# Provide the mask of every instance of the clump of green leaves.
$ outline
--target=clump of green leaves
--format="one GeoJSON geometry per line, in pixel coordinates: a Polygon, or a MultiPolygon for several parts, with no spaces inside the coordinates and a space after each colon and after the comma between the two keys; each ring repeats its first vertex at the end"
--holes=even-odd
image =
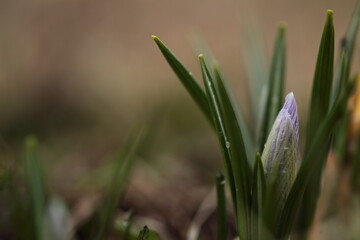
{"type": "MultiPolygon", "coordinates": [[[[347,107],[347,103],[353,86],[350,76],[350,68],[360,17],[360,3],[358,3],[344,40],[342,51],[334,71],[334,39],[333,12],[328,9],[318,53],[309,108],[309,115],[307,125],[305,150],[302,154],[302,161],[295,174],[291,176],[292,181],[287,189],[279,208],[275,206],[279,198],[274,197],[274,191],[285,191],[277,180],[286,169],[275,173],[275,181],[271,181],[264,165],[274,149],[270,149],[261,161],[261,155],[266,141],[283,141],[269,134],[276,126],[276,119],[283,103],[284,96],[286,52],[286,28],[283,23],[279,27],[272,60],[268,81],[258,89],[253,89],[251,99],[264,95],[257,99],[259,108],[251,110],[257,113],[251,121],[257,123],[257,129],[253,130],[246,123],[240,109],[236,105],[230,90],[219,66],[216,62],[207,63],[203,55],[198,55],[204,84],[204,89],[191,73],[158,37],[153,36],[155,42],[171,67],[184,86],[206,117],[217,134],[226,170],[236,221],[237,233],[241,239],[287,239],[295,231],[300,231],[305,234],[311,225],[316,209],[316,205],[320,192],[321,177],[328,154],[331,149],[344,149],[344,143],[334,144],[346,134],[347,128],[341,128],[347,107]]],[[[227,236],[221,221],[226,221],[219,210],[219,236],[227,236]]],[[[292,161],[289,156],[294,154],[280,154],[287,161],[292,161]]],[[[222,209],[223,201],[219,201],[218,209],[222,209]]],[[[289,151],[285,148],[275,151],[289,151]]],[[[279,164],[283,161],[273,161],[279,164]]],[[[218,188],[218,195],[222,190],[218,188]]]]}

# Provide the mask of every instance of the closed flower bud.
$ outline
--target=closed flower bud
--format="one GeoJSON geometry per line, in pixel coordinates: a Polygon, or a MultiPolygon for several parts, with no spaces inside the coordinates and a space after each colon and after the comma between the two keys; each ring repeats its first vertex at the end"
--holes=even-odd
{"type": "Polygon", "coordinates": [[[266,181],[275,188],[278,195],[277,197],[281,204],[288,194],[295,179],[297,173],[300,160],[299,149],[299,124],[296,101],[292,92],[286,96],[284,107],[280,111],[273,125],[265,145],[262,155],[262,160],[265,173],[266,181]]]}

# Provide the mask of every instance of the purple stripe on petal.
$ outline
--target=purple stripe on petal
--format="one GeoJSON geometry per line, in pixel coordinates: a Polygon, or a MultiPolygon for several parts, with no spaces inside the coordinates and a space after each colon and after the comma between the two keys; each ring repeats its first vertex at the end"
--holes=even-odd
{"type": "Polygon", "coordinates": [[[289,114],[298,139],[299,139],[299,121],[298,117],[297,106],[295,98],[293,93],[291,92],[286,96],[284,105],[282,109],[279,114],[284,110],[289,114]]]}

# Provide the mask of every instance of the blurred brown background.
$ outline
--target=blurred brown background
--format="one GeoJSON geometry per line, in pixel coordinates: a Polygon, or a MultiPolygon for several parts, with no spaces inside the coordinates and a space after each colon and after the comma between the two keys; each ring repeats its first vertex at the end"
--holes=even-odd
{"type": "MultiPolygon", "coordinates": [[[[183,236],[188,222],[211,187],[214,175],[222,165],[213,134],[205,121],[165,61],[151,38],[152,33],[160,37],[196,75],[200,77],[197,57],[191,45],[195,36],[200,36],[210,47],[221,64],[243,109],[249,108],[244,57],[244,40],[253,30],[261,33],[268,66],[278,23],[284,20],[287,24],[287,91],[293,91],[297,99],[302,120],[305,116],[320,37],[327,8],[334,10],[336,50],[349,22],[356,0],[339,1],[331,0],[312,1],[278,0],[269,1],[233,0],[212,0],[184,1],[164,0],[100,1],[42,0],[20,1],[1,0],[0,6],[0,128],[2,139],[1,154],[14,159],[21,158],[15,151],[21,149],[23,137],[32,132],[40,138],[44,163],[48,168],[50,183],[56,191],[75,201],[80,197],[74,183],[112,156],[120,148],[131,127],[140,122],[146,122],[154,131],[150,153],[135,170],[125,204],[127,208],[133,207],[130,203],[135,195],[140,203],[134,203],[142,214],[157,215],[153,218],[164,222],[172,222],[166,215],[167,210],[184,208],[176,217],[183,218],[184,230],[177,230],[176,223],[169,223],[178,236],[183,236]],[[153,198],[162,194],[161,200],[153,198]]],[[[356,50],[354,61],[355,66],[359,63],[359,55],[356,50]]]]}

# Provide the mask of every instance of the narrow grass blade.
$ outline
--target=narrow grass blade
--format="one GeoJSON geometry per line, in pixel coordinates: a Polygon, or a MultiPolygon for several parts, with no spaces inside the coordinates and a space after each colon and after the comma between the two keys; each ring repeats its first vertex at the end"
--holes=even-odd
{"type": "Polygon", "coordinates": [[[128,218],[124,231],[123,236],[123,240],[130,240],[130,235],[131,229],[133,222],[133,217],[134,215],[132,211],[129,214],[128,218]]]}
{"type": "Polygon", "coordinates": [[[223,174],[219,173],[218,172],[216,179],[217,200],[217,229],[218,233],[217,238],[219,240],[226,240],[227,238],[228,229],[227,220],[226,202],[225,191],[225,178],[223,174]]]}
{"type": "MultiPolygon", "coordinates": [[[[306,140],[305,157],[313,145],[314,138],[314,134],[328,113],[330,105],[330,97],[332,84],[333,74],[334,50],[334,37],[333,14],[332,10],[328,10],[325,24],[319,49],[313,84],[308,122],[306,140]]],[[[317,172],[313,176],[308,185],[304,195],[303,208],[301,212],[299,224],[299,230],[303,231],[309,227],[312,221],[320,189],[320,184],[322,168],[317,168],[317,172]]],[[[324,141],[323,145],[327,146],[318,150],[320,154],[313,156],[317,158],[311,159],[315,162],[323,162],[327,155],[330,144],[324,141]]]]}
{"type": "Polygon", "coordinates": [[[125,218],[126,219],[117,219],[115,222],[114,227],[115,231],[114,232],[114,236],[115,236],[122,240],[136,240],[139,234],[139,230],[140,231],[138,227],[134,226],[134,219],[133,221],[134,215],[131,209],[125,218]]]}
{"type": "Polygon", "coordinates": [[[344,117],[340,120],[338,126],[336,127],[336,131],[334,135],[334,149],[339,165],[340,166],[344,166],[347,152],[348,144],[348,139],[349,135],[348,128],[349,130],[350,113],[346,112],[344,117]]]}
{"type": "Polygon", "coordinates": [[[343,82],[347,83],[349,79],[350,70],[351,66],[353,53],[360,22],[360,2],[358,0],[351,19],[346,33],[342,41],[341,50],[341,54],[335,70],[334,83],[332,98],[332,103],[334,103],[335,99],[339,93],[340,87],[343,83],[343,82]],[[343,62],[347,62],[346,66],[343,62]],[[345,57],[343,56],[345,53],[345,57]],[[345,73],[345,79],[344,75],[345,73]]]}
{"type": "Polygon", "coordinates": [[[237,209],[237,205],[236,196],[237,195],[235,181],[235,177],[229,147],[230,142],[229,142],[224,124],[224,120],[221,114],[219,98],[217,91],[216,91],[214,82],[212,78],[208,69],[207,69],[203,55],[199,55],[202,73],[208,100],[208,103],[210,107],[215,128],[218,134],[218,137],[221,148],[222,154],[225,161],[225,167],[227,172],[234,208],[237,209]]]}
{"type": "Polygon", "coordinates": [[[322,153],[326,144],[324,145],[329,139],[333,129],[337,122],[343,115],[349,91],[336,103],[334,107],[321,123],[317,131],[315,132],[313,141],[308,151],[300,168],[294,183],[287,199],[280,218],[280,225],[278,226],[276,235],[277,239],[288,239],[290,233],[294,224],[296,215],[303,200],[303,195],[314,175],[320,172],[326,159],[322,157],[322,153]]]}
{"type": "Polygon", "coordinates": [[[214,82],[207,67],[204,59],[201,54],[199,58],[203,75],[204,82],[211,110],[213,111],[214,121],[217,125],[222,150],[230,160],[230,165],[232,168],[234,176],[236,189],[236,215],[239,234],[241,239],[247,239],[250,233],[249,229],[250,221],[250,202],[251,176],[251,170],[249,166],[242,133],[237,120],[235,112],[225,89],[224,85],[221,81],[217,83],[219,90],[219,97],[214,87],[214,82]],[[221,107],[218,105],[221,101],[221,107]]]}
{"type": "Polygon", "coordinates": [[[351,62],[353,54],[357,35],[360,22],[360,1],[357,1],[356,6],[353,13],[352,18],[349,25],[345,36],[342,43],[342,49],[346,51],[348,55],[349,61],[350,62],[351,62]]]}
{"type": "Polygon", "coordinates": [[[345,89],[349,81],[350,69],[349,63],[349,59],[348,55],[346,51],[342,51],[337,67],[337,72],[335,73],[334,82],[334,87],[330,101],[331,101],[331,104],[330,109],[334,104],[338,99],[341,94],[345,89]]]}
{"type": "Polygon", "coordinates": [[[33,220],[29,221],[34,223],[34,234],[36,240],[40,240],[44,239],[45,230],[44,227],[44,221],[46,210],[46,195],[44,175],[38,155],[38,144],[36,138],[33,136],[29,136],[26,140],[26,148],[25,167],[26,181],[28,190],[30,195],[30,199],[32,208],[32,214],[33,220]]]}
{"type": "Polygon", "coordinates": [[[326,23],[325,24],[319,49],[315,73],[312,90],[311,100],[309,113],[307,131],[307,150],[311,144],[311,140],[313,139],[313,134],[318,128],[320,124],[322,119],[327,115],[329,108],[330,95],[331,91],[332,83],[333,72],[334,50],[334,36],[333,17],[333,13],[330,9],[327,13],[326,23]]]}
{"type": "MultiPolygon", "coordinates": [[[[241,239],[247,239],[250,235],[250,193],[252,178],[252,170],[249,165],[244,139],[241,127],[237,118],[237,115],[225,84],[222,78],[216,78],[219,94],[218,99],[219,97],[221,105],[220,110],[220,115],[227,134],[227,139],[226,148],[230,155],[231,163],[233,170],[235,180],[236,192],[236,199],[237,205],[236,212],[239,235],[241,239]]],[[[211,89],[211,79],[209,79],[210,75],[208,73],[207,79],[205,78],[207,88],[211,89]]],[[[203,72],[208,72],[206,65],[201,56],[200,59],[202,66],[203,72]]],[[[213,95],[209,92],[208,92],[208,97],[213,95]]]]}
{"type": "Polygon", "coordinates": [[[251,221],[251,225],[252,229],[251,239],[264,239],[262,228],[263,228],[263,211],[264,202],[266,194],[266,185],[264,171],[261,159],[260,153],[256,153],[256,157],[253,180],[252,197],[251,201],[252,201],[251,221]]]}
{"type": "Polygon", "coordinates": [[[285,63],[286,59],[285,52],[285,35],[286,27],[283,23],[279,27],[272,60],[268,89],[267,97],[266,102],[264,116],[262,120],[261,129],[259,134],[258,147],[257,151],[262,151],[268,135],[276,118],[276,117],[282,106],[283,92],[284,87],[285,71],[285,63]]]}
{"type": "Polygon", "coordinates": [[[103,240],[107,239],[109,233],[114,223],[114,219],[116,212],[116,207],[120,196],[120,192],[129,173],[131,169],[135,155],[137,150],[141,144],[143,136],[143,129],[141,128],[134,133],[133,133],[127,142],[121,154],[117,157],[116,161],[117,163],[114,169],[112,183],[102,205],[98,210],[99,216],[99,224],[98,222],[96,237],[93,239],[99,240],[103,240]]]}
{"type": "Polygon", "coordinates": [[[222,72],[218,63],[214,63],[213,66],[214,76],[216,81],[216,85],[217,87],[219,82],[222,82],[225,91],[228,98],[228,102],[231,103],[232,109],[234,110],[236,117],[236,119],[241,130],[244,142],[247,158],[249,161],[250,168],[253,169],[254,164],[253,157],[253,153],[255,152],[254,141],[250,133],[250,129],[240,109],[236,103],[235,99],[232,94],[229,87],[228,86],[225,78],[222,72]]]}
{"type": "Polygon", "coordinates": [[[206,96],[204,90],[200,86],[197,81],[192,74],[180,61],[170,50],[158,37],[152,35],[152,37],[162,53],[165,58],[183,85],[197,104],[208,120],[211,124],[213,123],[211,114],[206,96]]]}

